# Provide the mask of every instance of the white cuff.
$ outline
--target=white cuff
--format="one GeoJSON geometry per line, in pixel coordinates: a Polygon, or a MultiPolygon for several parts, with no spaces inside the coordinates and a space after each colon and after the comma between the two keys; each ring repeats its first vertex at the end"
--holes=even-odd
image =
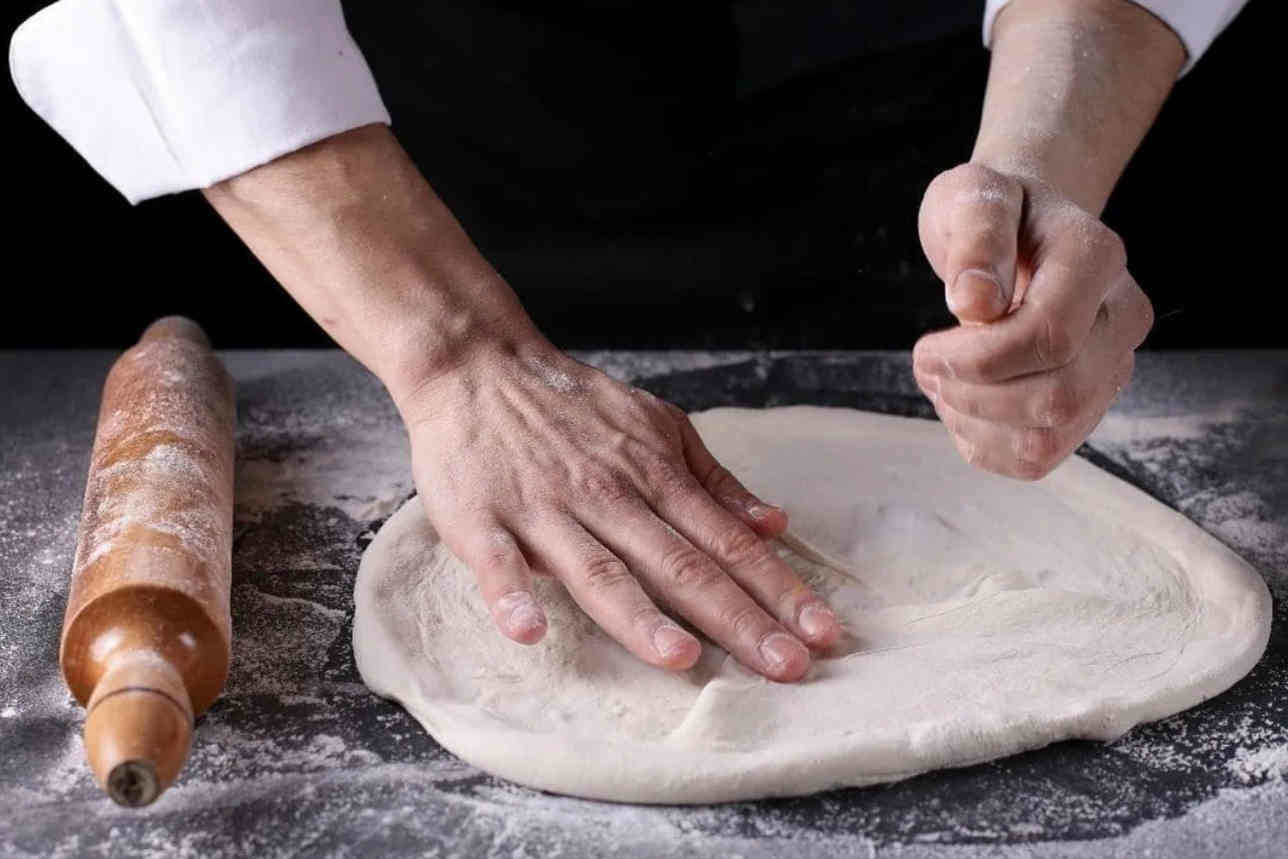
{"type": "Polygon", "coordinates": [[[10,48],[11,75],[23,99],[132,203],[163,194],[208,186],[329,136],[367,124],[390,122],[367,64],[346,29],[339,0],[219,0],[60,0],[28,19],[15,31],[10,48]]]}
{"type": "MultiPolygon", "coordinates": [[[[1161,20],[1177,34],[1187,53],[1187,61],[1179,74],[1183,75],[1189,71],[1215,39],[1236,16],[1248,0],[1130,0],[1150,12],[1161,20]]],[[[1010,0],[987,0],[983,26],[984,44],[990,46],[993,23],[997,15],[1010,0]]]]}

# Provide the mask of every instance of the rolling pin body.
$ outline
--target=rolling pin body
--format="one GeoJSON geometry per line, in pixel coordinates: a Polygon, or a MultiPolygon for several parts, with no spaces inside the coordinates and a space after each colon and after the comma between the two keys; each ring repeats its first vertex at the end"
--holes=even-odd
{"type": "Polygon", "coordinates": [[[133,806],[146,805],[174,781],[188,754],[193,722],[219,695],[227,675],[231,640],[230,599],[235,413],[232,382],[195,323],[172,316],[150,325],[138,344],[118,358],[106,381],[92,456],[60,650],[60,663],[69,688],[87,710],[85,738],[88,757],[97,780],[118,803],[133,806]]]}

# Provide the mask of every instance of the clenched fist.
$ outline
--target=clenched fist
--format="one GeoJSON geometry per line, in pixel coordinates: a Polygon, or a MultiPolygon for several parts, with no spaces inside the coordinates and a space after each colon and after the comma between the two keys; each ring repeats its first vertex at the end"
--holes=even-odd
{"type": "Polygon", "coordinates": [[[914,374],[966,460],[987,470],[1023,479],[1041,479],[1069,455],[1088,436],[1132,375],[1134,354],[1153,324],[1151,303],[1128,272],[1123,241],[1095,217],[1050,188],[1032,179],[1006,175],[977,164],[965,164],[941,174],[929,185],[918,216],[922,246],[934,270],[945,283],[947,304],[960,325],[922,337],[914,348],[914,374]]]}

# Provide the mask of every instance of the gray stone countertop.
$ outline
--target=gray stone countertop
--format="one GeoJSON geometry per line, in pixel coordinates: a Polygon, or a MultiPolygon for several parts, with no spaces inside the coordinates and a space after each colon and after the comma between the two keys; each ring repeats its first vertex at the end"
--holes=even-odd
{"type": "MultiPolygon", "coordinates": [[[[400,707],[369,694],[357,674],[351,652],[352,587],[360,555],[380,524],[412,492],[406,445],[397,416],[379,384],[339,352],[232,352],[223,355],[239,386],[239,465],[233,581],[234,655],[227,691],[199,722],[190,760],[179,782],[151,807],[133,812],[114,806],[91,781],[81,740],[82,712],[62,684],[57,646],[100,390],[113,353],[0,352],[0,856],[233,856],[390,855],[538,857],[659,856],[825,857],[1282,856],[1288,854],[1288,384],[1288,352],[1142,353],[1134,382],[1080,453],[1177,509],[1235,549],[1264,575],[1275,598],[1275,624],[1267,653],[1250,675],[1222,696],[1107,745],[1075,741],[978,766],[926,775],[893,785],[793,799],[692,807],[625,806],[558,797],[514,786],[483,774],[442,750],[400,707]]],[[[912,382],[907,353],[601,352],[580,357],[690,409],[815,403],[932,417],[912,382]]]]}

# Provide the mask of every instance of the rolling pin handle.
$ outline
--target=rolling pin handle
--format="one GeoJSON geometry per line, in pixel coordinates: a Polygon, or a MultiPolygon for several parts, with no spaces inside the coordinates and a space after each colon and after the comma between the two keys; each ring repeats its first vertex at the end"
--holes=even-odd
{"type": "Polygon", "coordinates": [[[148,761],[124,761],[111,769],[108,775],[106,789],[109,796],[120,805],[127,807],[142,807],[151,803],[161,792],[155,767],[148,761]]]}
{"type": "Polygon", "coordinates": [[[194,321],[185,317],[176,315],[161,318],[150,324],[140,338],[140,343],[145,343],[165,339],[186,339],[209,349],[211,344],[203,329],[194,321]]]}
{"type": "Polygon", "coordinates": [[[118,804],[129,807],[139,807],[149,804],[174,782],[187,756],[192,737],[193,717],[190,700],[181,676],[171,665],[154,654],[133,654],[107,672],[99,683],[89,704],[85,727],[85,744],[91,768],[99,783],[118,804]]]}

